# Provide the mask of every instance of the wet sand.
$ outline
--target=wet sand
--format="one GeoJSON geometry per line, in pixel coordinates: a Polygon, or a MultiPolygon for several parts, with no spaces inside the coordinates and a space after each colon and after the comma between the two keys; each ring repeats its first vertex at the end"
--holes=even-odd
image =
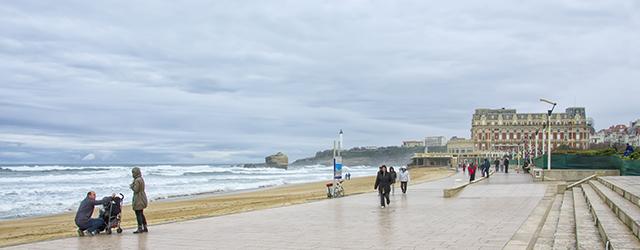
{"type": "MultiPolygon", "coordinates": [[[[262,189],[249,192],[243,192],[215,195],[205,195],[151,202],[145,212],[151,231],[155,224],[176,222],[206,217],[218,216],[256,210],[300,204],[317,200],[326,199],[325,181],[309,183],[288,185],[262,189]]],[[[0,221],[0,247],[25,243],[75,236],[74,213],[66,213],[49,216],[0,221]]],[[[455,172],[444,169],[435,169],[419,168],[410,170],[412,179],[409,185],[439,179],[449,176],[455,172]]],[[[373,184],[375,176],[354,178],[345,182],[344,186],[346,195],[351,195],[374,191],[373,184]]],[[[122,227],[129,229],[135,226],[135,215],[129,206],[124,206],[122,227]]],[[[97,207],[93,217],[98,215],[97,207]]],[[[134,230],[125,230],[129,234],[134,230]]],[[[399,190],[399,184],[395,187],[399,190]]]]}

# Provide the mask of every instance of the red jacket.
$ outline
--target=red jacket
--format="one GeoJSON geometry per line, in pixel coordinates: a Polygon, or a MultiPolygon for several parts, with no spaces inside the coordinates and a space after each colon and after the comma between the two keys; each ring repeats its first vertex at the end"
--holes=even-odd
{"type": "Polygon", "coordinates": [[[477,168],[477,165],[475,164],[471,165],[470,165],[468,169],[469,173],[470,174],[474,174],[477,168]]]}

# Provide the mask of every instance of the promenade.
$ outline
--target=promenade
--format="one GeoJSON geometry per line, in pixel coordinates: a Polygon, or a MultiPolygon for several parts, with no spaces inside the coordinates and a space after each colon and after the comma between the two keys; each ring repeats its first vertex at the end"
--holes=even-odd
{"type": "Polygon", "coordinates": [[[502,249],[524,222],[545,194],[545,184],[533,184],[529,175],[512,173],[506,174],[496,173],[487,180],[468,186],[455,198],[442,198],[442,189],[468,179],[459,174],[441,180],[410,186],[407,195],[402,195],[398,186],[390,206],[384,209],[380,208],[378,196],[374,192],[337,199],[321,201],[298,205],[161,225],[151,225],[149,234],[134,235],[130,229],[119,235],[99,235],[95,237],[76,237],[16,246],[7,249],[297,249],[502,249]]]}

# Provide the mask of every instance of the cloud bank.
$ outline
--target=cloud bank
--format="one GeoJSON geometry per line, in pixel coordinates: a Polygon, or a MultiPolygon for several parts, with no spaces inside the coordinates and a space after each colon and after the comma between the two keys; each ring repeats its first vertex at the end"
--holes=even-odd
{"type": "Polygon", "coordinates": [[[177,3],[150,1],[97,3],[84,1],[9,1],[0,4],[0,163],[31,162],[37,163],[78,162],[92,153],[95,162],[135,163],[158,162],[236,162],[261,161],[265,155],[282,151],[297,159],[330,147],[339,129],[345,130],[345,146],[394,145],[405,139],[418,139],[428,135],[469,136],[471,116],[475,108],[514,108],[524,112],[543,112],[547,106],[537,101],[541,96],[558,101],[560,110],[572,106],[584,106],[598,128],[639,118],[640,62],[640,3],[636,1],[493,1],[448,3],[425,1],[188,1],[177,3]]]}

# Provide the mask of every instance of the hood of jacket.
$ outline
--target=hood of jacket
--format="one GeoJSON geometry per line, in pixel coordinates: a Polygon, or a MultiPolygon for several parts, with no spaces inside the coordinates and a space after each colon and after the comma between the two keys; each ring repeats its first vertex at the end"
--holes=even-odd
{"type": "Polygon", "coordinates": [[[141,177],[141,171],[138,167],[134,167],[132,170],[132,174],[134,179],[136,178],[141,177]]]}

